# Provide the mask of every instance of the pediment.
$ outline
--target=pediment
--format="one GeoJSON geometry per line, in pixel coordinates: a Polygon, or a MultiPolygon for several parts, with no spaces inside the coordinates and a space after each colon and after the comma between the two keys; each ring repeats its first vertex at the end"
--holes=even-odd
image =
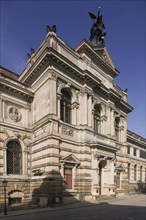
{"type": "Polygon", "coordinates": [[[120,172],[125,171],[125,167],[121,164],[119,164],[116,168],[116,170],[120,172]]]}
{"type": "Polygon", "coordinates": [[[69,155],[64,156],[61,158],[61,162],[69,163],[78,164],[80,163],[78,159],[72,154],[67,154],[69,155]]]}
{"type": "Polygon", "coordinates": [[[84,52],[82,51],[88,50],[88,51],[90,54],[92,50],[98,54],[102,59],[103,60],[114,69],[115,69],[115,67],[110,56],[108,51],[106,47],[100,47],[92,46],[85,40],[83,40],[76,48],[75,50],[79,53],[84,52]]]}
{"type": "Polygon", "coordinates": [[[75,49],[75,51],[81,55],[81,56],[85,53],[89,59],[90,60],[94,59],[95,60],[103,66],[101,67],[106,67],[107,70],[108,68],[108,75],[109,73],[112,77],[116,77],[119,73],[119,72],[115,67],[110,56],[108,51],[106,47],[101,47],[93,46],[88,42],[85,40],[83,40],[75,49]]]}
{"type": "Polygon", "coordinates": [[[115,67],[109,54],[106,48],[106,47],[103,48],[95,49],[98,54],[108,65],[112,66],[112,68],[116,68],[115,67]]]}

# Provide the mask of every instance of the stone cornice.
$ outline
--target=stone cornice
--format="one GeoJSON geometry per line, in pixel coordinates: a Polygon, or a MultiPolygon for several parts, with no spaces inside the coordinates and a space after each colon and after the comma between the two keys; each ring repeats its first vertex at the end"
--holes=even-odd
{"type": "Polygon", "coordinates": [[[127,162],[132,163],[139,165],[138,164],[140,165],[141,164],[145,165],[146,163],[145,164],[145,159],[138,157],[136,157],[136,158],[129,155],[127,157],[129,161],[127,162]]]}
{"type": "Polygon", "coordinates": [[[105,144],[98,142],[91,142],[89,141],[88,143],[90,147],[96,147],[98,149],[102,148],[101,149],[109,150],[115,152],[119,150],[119,148],[115,145],[111,145],[107,144],[103,143],[105,144]]]}
{"type": "Polygon", "coordinates": [[[133,109],[133,107],[123,100],[121,99],[119,99],[116,103],[115,101],[115,105],[126,113],[130,113],[133,109]]]}
{"type": "Polygon", "coordinates": [[[44,70],[50,66],[50,71],[53,67],[52,66],[56,67],[61,70],[62,70],[63,73],[71,77],[73,77],[77,80],[81,82],[83,84],[87,82],[95,86],[99,85],[101,81],[91,73],[88,70],[84,71],[77,66],[65,57],[52,48],[45,48],[45,49],[39,59],[39,61],[36,61],[28,70],[21,80],[21,82],[22,82],[28,86],[30,86],[38,76],[43,73],[44,70]]]}
{"type": "Polygon", "coordinates": [[[128,129],[127,134],[129,137],[132,137],[146,143],[146,138],[143,137],[129,130],[128,129]]]}
{"type": "Polygon", "coordinates": [[[135,145],[140,147],[146,150],[146,139],[128,130],[127,135],[127,142],[132,144],[136,144],[135,145]]]}
{"type": "Polygon", "coordinates": [[[106,88],[103,84],[100,84],[100,85],[94,88],[95,92],[97,92],[104,96],[105,96],[105,98],[113,102],[118,108],[122,110],[126,113],[128,113],[132,111],[133,109],[133,107],[128,104],[128,103],[124,101],[122,95],[115,91],[116,90],[106,88]]]}
{"type": "Polygon", "coordinates": [[[1,128],[5,129],[8,130],[6,129],[12,130],[16,132],[22,132],[30,134],[32,132],[30,128],[25,128],[19,125],[13,124],[9,124],[5,122],[0,122],[1,124],[1,128]]]}
{"type": "Polygon", "coordinates": [[[30,103],[33,99],[34,96],[33,91],[32,93],[29,89],[22,85],[18,82],[19,83],[12,81],[14,80],[7,80],[3,77],[1,77],[0,84],[0,90],[7,93],[8,94],[12,95],[12,94],[16,97],[18,97],[30,103]]]}

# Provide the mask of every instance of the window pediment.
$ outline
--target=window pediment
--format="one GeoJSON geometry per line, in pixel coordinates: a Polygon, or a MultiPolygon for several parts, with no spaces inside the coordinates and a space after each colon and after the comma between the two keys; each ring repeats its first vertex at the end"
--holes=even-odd
{"type": "Polygon", "coordinates": [[[78,159],[72,154],[68,154],[70,155],[63,156],[61,159],[61,162],[67,163],[78,164],[80,163],[78,159]]]}
{"type": "Polygon", "coordinates": [[[116,169],[118,172],[121,172],[125,171],[125,167],[121,164],[117,166],[116,169]]]}

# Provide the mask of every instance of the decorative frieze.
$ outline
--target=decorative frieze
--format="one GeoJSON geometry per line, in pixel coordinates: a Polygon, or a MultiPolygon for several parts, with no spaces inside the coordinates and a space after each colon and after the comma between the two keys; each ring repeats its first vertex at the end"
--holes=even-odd
{"type": "Polygon", "coordinates": [[[56,82],[57,77],[57,73],[55,71],[51,70],[49,72],[49,79],[51,80],[55,80],[56,82]]]}
{"type": "Polygon", "coordinates": [[[74,130],[65,126],[62,126],[62,134],[67,134],[65,135],[72,136],[73,138],[74,134],[74,130]]]}

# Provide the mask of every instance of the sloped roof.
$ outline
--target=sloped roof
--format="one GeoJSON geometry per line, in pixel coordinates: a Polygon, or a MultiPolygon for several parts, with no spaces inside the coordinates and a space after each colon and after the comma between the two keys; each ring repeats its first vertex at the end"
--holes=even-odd
{"type": "Polygon", "coordinates": [[[18,81],[18,79],[19,75],[1,66],[0,67],[0,74],[8,78],[13,79],[13,80],[18,81]]]}

